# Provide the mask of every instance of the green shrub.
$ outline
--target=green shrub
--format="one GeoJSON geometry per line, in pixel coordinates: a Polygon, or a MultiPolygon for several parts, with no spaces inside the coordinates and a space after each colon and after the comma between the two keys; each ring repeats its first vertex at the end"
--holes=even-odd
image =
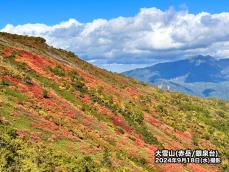
{"type": "Polygon", "coordinates": [[[167,114],[167,110],[161,105],[159,105],[156,107],[156,111],[162,114],[167,114]]]}
{"type": "Polygon", "coordinates": [[[33,84],[32,79],[31,77],[27,76],[24,77],[24,82],[31,85],[33,84]]]}
{"type": "Polygon", "coordinates": [[[193,144],[196,146],[198,146],[198,144],[199,140],[197,135],[195,134],[193,134],[192,137],[193,144]]]}
{"type": "Polygon", "coordinates": [[[7,88],[8,89],[4,90],[5,95],[6,95],[15,100],[20,101],[25,101],[26,100],[26,96],[19,91],[7,88]]]}
{"type": "Polygon", "coordinates": [[[43,90],[43,98],[49,98],[48,93],[48,91],[47,90],[43,90]]]}
{"type": "Polygon", "coordinates": [[[225,112],[221,111],[217,111],[216,113],[221,117],[224,118],[225,116],[225,112]]]}
{"type": "Polygon", "coordinates": [[[208,140],[210,139],[210,135],[208,133],[204,133],[204,137],[207,141],[208,140]]]}
{"type": "Polygon", "coordinates": [[[73,85],[75,89],[80,91],[81,92],[86,92],[86,88],[85,84],[81,81],[76,81],[73,85]]]}
{"type": "Polygon", "coordinates": [[[10,82],[6,80],[2,80],[1,83],[1,85],[5,86],[9,86],[10,84],[10,82]]]}
{"type": "Polygon", "coordinates": [[[55,75],[62,76],[62,77],[65,76],[66,72],[65,74],[64,68],[63,70],[62,67],[59,65],[55,66],[54,68],[50,68],[50,69],[55,75]]]}
{"type": "Polygon", "coordinates": [[[112,163],[110,159],[110,154],[108,150],[106,148],[103,155],[103,159],[102,163],[103,165],[108,167],[112,167],[112,163]]]}
{"type": "Polygon", "coordinates": [[[150,134],[146,126],[141,126],[139,129],[140,132],[143,136],[145,142],[149,144],[158,145],[161,147],[162,147],[162,144],[159,142],[158,141],[151,133],[150,134]]]}
{"type": "Polygon", "coordinates": [[[133,121],[139,124],[142,124],[144,120],[144,118],[142,112],[138,111],[136,112],[134,112],[132,116],[133,121]]]}

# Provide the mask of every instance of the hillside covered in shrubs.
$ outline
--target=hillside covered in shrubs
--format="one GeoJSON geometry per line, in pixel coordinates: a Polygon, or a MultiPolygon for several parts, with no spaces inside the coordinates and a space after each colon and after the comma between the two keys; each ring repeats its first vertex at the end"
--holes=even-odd
{"type": "Polygon", "coordinates": [[[194,171],[198,172],[213,171],[229,171],[229,102],[215,99],[203,99],[179,93],[173,93],[155,88],[119,74],[108,72],[89,64],[70,52],[48,46],[43,38],[39,38],[0,33],[0,171],[29,171],[33,172],[44,171],[124,171],[178,171],[194,171]],[[154,152],[161,148],[168,149],[215,149],[219,151],[223,162],[218,165],[184,164],[155,164],[154,159],[154,152]]]}

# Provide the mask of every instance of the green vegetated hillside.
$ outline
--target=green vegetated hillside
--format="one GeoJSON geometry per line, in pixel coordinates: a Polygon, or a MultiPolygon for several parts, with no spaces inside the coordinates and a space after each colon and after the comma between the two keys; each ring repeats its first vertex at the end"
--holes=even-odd
{"type": "Polygon", "coordinates": [[[157,89],[121,75],[105,71],[83,61],[70,52],[48,46],[42,38],[13,35],[5,33],[0,33],[0,171],[29,171],[33,172],[40,171],[134,171],[215,171],[228,171],[229,141],[229,102],[215,99],[203,99],[179,93],[173,93],[157,89]],[[170,149],[218,149],[223,160],[221,165],[179,164],[154,164],[154,151],[161,148],[170,149]]]}

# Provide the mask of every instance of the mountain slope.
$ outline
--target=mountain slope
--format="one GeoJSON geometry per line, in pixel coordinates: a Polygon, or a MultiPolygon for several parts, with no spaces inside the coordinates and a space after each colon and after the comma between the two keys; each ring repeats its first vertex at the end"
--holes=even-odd
{"type": "Polygon", "coordinates": [[[205,97],[213,97],[218,98],[229,99],[229,94],[225,94],[225,92],[229,92],[229,59],[224,59],[218,60],[210,56],[197,56],[190,59],[164,63],[157,64],[146,68],[129,71],[124,73],[126,75],[140,80],[149,83],[156,85],[162,88],[167,89],[183,92],[198,96],[205,97]]]}
{"type": "Polygon", "coordinates": [[[46,44],[44,39],[38,38],[0,33],[0,146],[0,171],[135,171],[219,171],[228,170],[228,150],[229,130],[228,126],[229,118],[229,102],[220,100],[207,100],[176,93],[167,92],[138,82],[132,79],[100,69],[79,59],[73,53],[51,47],[46,44]],[[217,149],[223,159],[223,164],[215,166],[211,165],[189,164],[185,165],[179,164],[154,164],[154,151],[160,148],[173,149],[217,149]]]}

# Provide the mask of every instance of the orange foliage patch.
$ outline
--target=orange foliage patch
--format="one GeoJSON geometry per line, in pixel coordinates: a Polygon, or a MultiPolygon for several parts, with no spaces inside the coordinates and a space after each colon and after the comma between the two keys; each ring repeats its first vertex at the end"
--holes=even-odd
{"type": "Polygon", "coordinates": [[[97,79],[88,74],[80,70],[77,70],[77,71],[83,78],[85,82],[85,85],[90,88],[96,88],[96,86],[98,82],[99,81],[95,80],[97,79]]]}
{"type": "Polygon", "coordinates": [[[90,96],[89,95],[85,95],[82,99],[81,97],[81,102],[84,103],[88,103],[90,100],[90,96]]]}
{"type": "Polygon", "coordinates": [[[30,134],[30,138],[36,140],[41,140],[41,133],[39,132],[31,132],[30,134]]]}
{"type": "Polygon", "coordinates": [[[215,168],[214,167],[210,169],[206,169],[200,165],[198,164],[188,164],[187,167],[193,171],[196,172],[218,172],[219,170],[215,168]]]}
{"type": "Polygon", "coordinates": [[[110,116],[114,114],[111,112],[112,111],[107,108],[103,106],[99,106],[98,109],[98,113],[101,114],[107,115],[110,116]]]}
{"type": "Polygon", "coordinates": [[[137,91],[138,90],[132,87],[128,87],[125,89],[131,96],[137,98],[135,97],[139,96],[139,92],[137,91]]]}
{"type": "Polygon", "coordinates": [[[35,55],[32,54],[25,51],[20,51],[20,56],[25,59],[26,59],[34,65],[40,67],[40,68],[44,68],[45,66],[49,65],[48,61],[45,59],[39,56],[35,55]]]}
{"type": "Polygon", "coordinates": [[[53,131],[59,129],[59,126],[58,126],[51,122],[47,120],[44,120],[44,121],[37,123],[39,122],[32,122],[32,126],[35,128],[36,128],[48,131],[53,131]]]}
{"type": "Polygon", "coordinates": [[[180,164],[163,164],[159,166],[162,167],[162,172],[184,172],[184,169],[182,165],[180,164]]]}
{"type": "Polygon", "coordinates": [[[5,48],[3,51],[3,55],[6,56],[10,56],[14,50],[15,49],[9,48],[5,48]]]}
{"type": "Polygon", "coordinates": [[[21,130],[17,130],[17,134],[20,139],[23,139],[24,138],[26,133],[24,132],[26,131],[21,130]]]}
{"type": "Polygon", "coordinates": [[[176,130],[176,133],[181,136],[188,139],[191,139],[191,134],[189,132],[185,132],[178,130],[176,130]]]}
{"type": "Polygon", "coordinates": [[[156,126],[160,125],[158,124],[158,120],[149,115],[145,115],[145,120],[151,124],[155,126],[156,126]]]}
{"type": "Polygon", "coordinates": [[[18,80],[10,76],[6,75],[2,77],[3,80],[8,81],[15,85],[16,85],[20,82],[18,80]]]}
{"type": "Polygon", "coordinates": [[[144,147],[145,142],[140,139],[136,139],[135,142],[136,146],[142,147],[143,145],[144,147]]]}

